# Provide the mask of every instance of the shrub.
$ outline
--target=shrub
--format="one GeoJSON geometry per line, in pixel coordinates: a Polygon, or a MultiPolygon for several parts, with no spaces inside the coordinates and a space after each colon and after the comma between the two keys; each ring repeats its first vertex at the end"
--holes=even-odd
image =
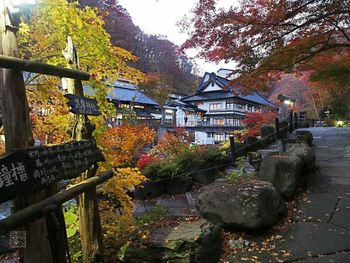
{"type": "Polygon", "coordinates": [[[151,161],[142,171],[143,175],[155,182],[174,178],[179,176],[182,177],[187,177],[186,174],[190,174],[192,170],[193,171],[204,169],[210,167],[214,167],[217,163],[221,164],[223,162],[225,155],[223,150],[218,147],[214,146],[204,146],[189,146],[181,152],[183,154],[177,154],[177,158],[156,158],[151,161]]]}
{"type": "Polygon", "coordinates": [[[140,158],[137,163],[137,167],[141,170],[143,170],[145,168],[155,160],[155,157],[151,155],[142,154],[140,158]]]}

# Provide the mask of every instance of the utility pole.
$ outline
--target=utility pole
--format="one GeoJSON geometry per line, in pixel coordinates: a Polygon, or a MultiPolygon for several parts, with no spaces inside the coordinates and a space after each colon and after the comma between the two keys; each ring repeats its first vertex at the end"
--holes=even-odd
{"type": "MultiPolygon", "coordinates": [[[[9,69],[0,69],[0,102],[2,114],[2,119],[5,136],[5,142],[6,152],[22,148],[33,146],[34,143],[29,115],[29,110],[23,77],[20,71],[9,69]]],[[[26,237],[26,246],[23,257],[25,263],[33,263],[42,262],[51,263],[51,252],[46,229],[45,219],[41,219],[25,225],[26,237]]],[[[0,54],[13,57],[18,57],[18,53],[16,35],[16,28],[11,22],[9,11],[4,0],[0,0],[0,54]]],[[[44,190],[33,193],[25,194],[16,197],[14,210],[17,211],[46,197],[44,190]]]]}

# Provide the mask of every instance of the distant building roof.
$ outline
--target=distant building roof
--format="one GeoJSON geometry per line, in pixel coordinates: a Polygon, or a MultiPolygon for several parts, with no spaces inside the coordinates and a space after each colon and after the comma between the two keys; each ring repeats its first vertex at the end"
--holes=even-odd
{"type": "MultiPolygon", "coordinates": [[[[127,82],[121,81],[117,81],[112,84],[112,89],[111,93],[107,95],[107,98],[112,100],[114,101],[130,103],[132,102],[140,104],[144,104],[156,106],[160,105],[155,101],[137,89],[137,88],[138,87],[133,84],[127,82]]],[[[84,93],[88,95],[94,95],[95,93],[90,87],[86,86],[84,86],[84,93]]]]}
{"type": "Polygon", "coordinates": [[[224,99],[237,98],[245,100],[267,106],[272,107],[277,107],[263,96],[256,92],[254,92],[248,95],[242,95],[240,91],[234,87],[230,86],[230,80],[224,78],[219,76],[214,73],[210,73],[206,72],[200,84],[197,88],[194,94],[183,98],[180,100],[187,102],[196,101],[211,100],[224,99]],[[204,92],[203,92],[210,84],[215,84],[222,89],[221,90],[204,92]]]}
{"type": "Polygon", "coordinates": [[[115,100],[122,102],[133,102],[142,104],[146,104],[155,106],[159,106],[159,104],[155,101],[137,89],[137,88],[138,87],[133,84],[122,81],[117,81],[112,84],[114,89],[113,89],[112,93],[109,97],[110,99],[115,100]]]}

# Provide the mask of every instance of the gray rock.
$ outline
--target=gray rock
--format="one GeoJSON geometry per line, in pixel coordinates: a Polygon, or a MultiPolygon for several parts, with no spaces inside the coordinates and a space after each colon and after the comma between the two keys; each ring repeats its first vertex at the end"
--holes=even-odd
{"type": "Polygon", "coordinates": [[[143,249],[138,249],[132,248],[127,250],[126,258],[126,262],[165,262],[188,263],[193,262],[214,263],[219,261],[221,253],[222,231],[218,228],[212,225],[203,219],[189,223],[183,223],[175,227],[159,228],[153,229],[151,232],[151,240],[147,247],[143,249]]]}
{"type": "Polygon", "coordinates": [[[258,177],[263,180],[270,182],[279,191],[283,198],[289,200],[293,198],[297,192],[298,187],[301,183],[301,175],[303,164],[303,162],[300,157],[290,154],[280,153],[282,154],[273,155],[263,159],[259,170],[258,177]]]}
{"type": "Polygon", "coordinates": [[[303,160],[303,167],[304,171],[310,172],[314,170],[315,168],[315,164],[316,158],[314,149],[311,147],[306,143],[287,143],[285,152],[293,154],[299,157],[303,160]]]}
{"type": "Polygon", "coordinates": [[[278,222],[281,216],[285,214],[286,210],[285,204],[283,200],[271,183],[254,180],[235,184],[227,182],[215,183],[205,188],[203,192],[198,195],[197,202],[197,207],[199,214],[210,222],[214,224],[230,230],[255,230],[266,229],[278,222]]]}
{"type": "Polygon", "coordinates": [[[299,130],[297,131],[296,132],[296,142],[304,142],[308,143],[309,146],[312,146],[313,138],[313,134],[309,131],[303,130],[299,130]],[[303,140],[305,141],[302,141],[303,140]]]}

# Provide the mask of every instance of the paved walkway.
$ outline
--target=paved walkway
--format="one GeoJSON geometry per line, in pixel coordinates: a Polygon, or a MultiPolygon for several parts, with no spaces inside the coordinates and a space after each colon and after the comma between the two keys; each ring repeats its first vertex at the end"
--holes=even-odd
{"type": "MultiPolygon", "coordinates": [[[[275,242],[276,250],[290,252],[291,255],[283,262],[320,263],[327,263],[331,262],[340,263],[350,263],[350,128],[324,128],[320,127],[307,129],[314,134],[314,141],[318,171],[310,177],[308,183],[306,191],[297,199],[297,212],[294,219],[294,223],[285,232],[279,233],[282,237],[275,242]]],[[[176,215],[185,215],[189,213],[185,194],[173,200],[165,199],[159,199],[158,203],[167,208],[168,212],[172,211],[176,215]]],[[[263,263],[272,262],[278,262],[268,254],[263,252],[257,255],[263,263]]],[[[232,262],[244,262],[239,259],[244,255],[238,254],[232,262]]],[[[248,257],[253,255],[248,253],[248,257]]]]}
{"type": "Polygon", "coordinates": [[[350,263],[350,128],[310,128],[309,130],[313,133],[315,147],[318,172],[310,177],[305,194],[297,202],[298,212],[295,225],[283,235],[285,241],[277,245],[281,249],[289,250],[292,255],[286,262],[320,263],[325,262],[350,263]]]}

